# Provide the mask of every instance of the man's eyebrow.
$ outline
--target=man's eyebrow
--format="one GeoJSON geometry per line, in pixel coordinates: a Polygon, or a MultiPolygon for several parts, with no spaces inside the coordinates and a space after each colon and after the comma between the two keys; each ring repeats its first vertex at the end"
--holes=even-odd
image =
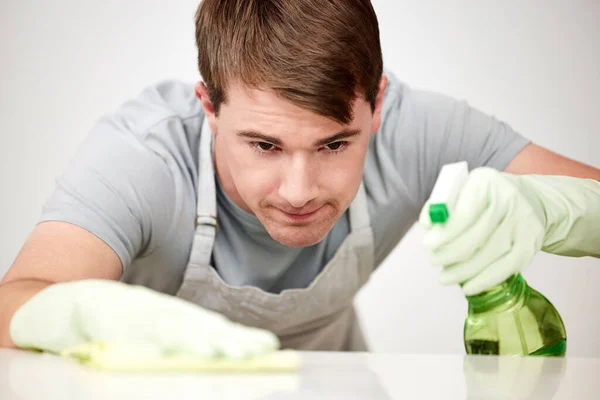
{"type": "MultiPolygon", "coordinates": [[[[323,139],[318,140],[314,145],[318,147],[329,144],[356,136],[362,132],[358,129],[343,129],[343,130],[333,135],[323,139]]],[[[259,132],[252,130],[243,130],[237,132],[237,136],[252,139],[254,139],[270,143],[277,146],[282,146],[283,142],[279,138],[272,136],[263,134],[259,132]]]]}
{"type": "Polygon", "coordinates": [[[252,139],[254,139],[272,144],[278,146],[282,146],[282,141],[276,137],[271,136],[267,135],[251,130],[243,130],[237,132],[237,136],[252,139]]]}
{"type": "Polygon", "coordinates": [[[315,147],[318,147],[329,144],[356,136],[357,136],[362,132],[358,129],[344,129],[338,133],[326,138],[319,140],[315,143],[315,147]]]}

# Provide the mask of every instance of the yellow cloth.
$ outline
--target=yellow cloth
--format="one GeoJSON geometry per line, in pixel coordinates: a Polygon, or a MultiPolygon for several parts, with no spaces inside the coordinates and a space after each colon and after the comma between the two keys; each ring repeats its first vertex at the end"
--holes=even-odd
{"type": "Polygon", "coordinates": [[[302,365],[299,354],[293,350],[281,350],[246,358],[237,359],[221,357],[208,359],[199,356],[178,354],[173,356],[157,354],[141,345],[134,347],[127,345],[115,343],[97,342],[99,343],[85,343],[65,350],[60,353],[63,357],[75,358],[81,363],[92,368],[109,371],[127,371],[188,372],[291,372],[298,371],[302,365]]]}

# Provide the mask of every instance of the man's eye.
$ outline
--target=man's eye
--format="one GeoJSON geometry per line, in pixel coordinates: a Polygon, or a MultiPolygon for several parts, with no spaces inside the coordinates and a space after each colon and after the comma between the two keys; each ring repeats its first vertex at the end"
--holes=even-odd
{"type": "Polygon", "coordinates": [[[265,142],[255,142],[255,146],[260,150],[264,151],[268,151],[273,150],[274,146],[273,144],[265,142]]]}
{"type": "Polygon", "coordinates": [[[337,151],[341,149],[345,146],[346,142],[342,141],[337,141],[339,142],[334,142],[329,144],[325,146],[328,150],[333,151],[337,151]]]}

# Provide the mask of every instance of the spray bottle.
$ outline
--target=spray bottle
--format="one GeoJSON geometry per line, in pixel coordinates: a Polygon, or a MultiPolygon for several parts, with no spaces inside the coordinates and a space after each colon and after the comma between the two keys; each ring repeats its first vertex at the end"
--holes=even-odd
{"type": "MultiPolygon", "coordinates": [[[[532,355],[551,356],[564,356],[566,352],[566,331],[562,320],[557,310],[548,299],[528,285],[519,272],[502,283],[482,293],[466,297],[468,304],[468,312],[464,326],[464,343],[467,354],[507,355],[522,356],[532,355]]],[[[463,186],[468,178],[468,166],[465,162],[444,165],[434,187],[430,200],[429,211],[430,220],[434,224],[442,224],[452,217],[452,212],[463,186]]]]}

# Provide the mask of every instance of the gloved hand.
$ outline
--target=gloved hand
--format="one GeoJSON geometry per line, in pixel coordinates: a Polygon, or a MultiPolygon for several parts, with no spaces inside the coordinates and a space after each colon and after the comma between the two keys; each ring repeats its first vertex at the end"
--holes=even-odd
{"type": "Polygon", "coordinates": [[[107,280],[84,280],[51,285],[37,294],[16,311],[10,325],[10,335],[16,346],[58,353],[64,353],[87,344],[108,344],[114,348],[129,352],[131,357],[159,358],[163,356],[199,356],[207,359],[220,358],[230,358],[237,359],[264,354],[278,349],[279,342],[276,336],[270,332],[233,323],[220,314],[202,308],[186,301],[145,288],[107,280]]]}
{"type": "Polygon", "coordinates": [[[465,295],[474,295],[490,289],[526,267],[539,250],[567,256],[600,256],[600,181],[560,176],[514,175],[483,167],[472,171],[460,193],[455,208],[444,225],[432,224],[428,215],[429,201],[423,207],[419,221],[426,231],[423,243],[429,254],[432,265],[444,266],[439,278],[444,285],[461,284],[465,295]]]}

